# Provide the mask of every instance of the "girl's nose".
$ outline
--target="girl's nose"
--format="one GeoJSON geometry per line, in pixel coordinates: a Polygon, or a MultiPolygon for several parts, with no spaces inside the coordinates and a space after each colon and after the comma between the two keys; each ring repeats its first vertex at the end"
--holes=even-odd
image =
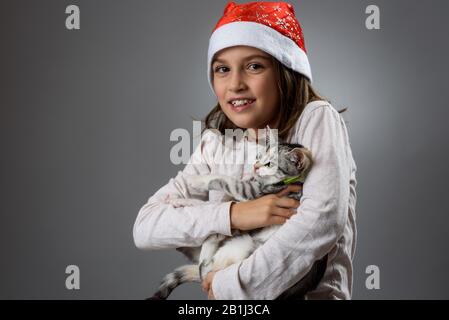
{"type": "Polygon", "coordinates": [[[230,90],[235,91],[239,91],[246,88],[243,77],[240,73],[241,72],[235,72],[232,76],[230,82],[230,90]]]}

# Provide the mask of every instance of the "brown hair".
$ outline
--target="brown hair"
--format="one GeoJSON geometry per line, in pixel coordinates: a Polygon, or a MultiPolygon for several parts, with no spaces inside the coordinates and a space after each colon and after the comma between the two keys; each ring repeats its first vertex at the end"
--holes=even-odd
{"type": "MultiPolygon", "coordinates": [[[[275,68],[277,85],[280,95],[280,109],[276,120],[279,137],[281,139],[285,139],[289,136],[290,131],[299,118],[306,105],[311,102],[318,100],[324,100],[329,102],[331,101],[323,97],[314,89],[307,78],[301,74],[285,66],[276,59],[271,56],[275,68]]],[[[224,135],[226,129],[239,129],[236,125],[230,121],[223,111],[218,103],[204,119],[205,126],[204,130],[211,129],[216,129],[224,135]]],[[[340,113],[345,112],[347,108],[337,111],[340,113]]]]}

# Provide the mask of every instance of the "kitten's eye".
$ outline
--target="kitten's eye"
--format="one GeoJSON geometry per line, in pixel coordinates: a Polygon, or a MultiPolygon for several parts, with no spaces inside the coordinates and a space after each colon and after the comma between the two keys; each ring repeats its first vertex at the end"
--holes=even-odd
{"type": "Polygon", "coordinates": [[[272,167],[272,162],[269,162],[265,165],[270,168],[272,167]]]}

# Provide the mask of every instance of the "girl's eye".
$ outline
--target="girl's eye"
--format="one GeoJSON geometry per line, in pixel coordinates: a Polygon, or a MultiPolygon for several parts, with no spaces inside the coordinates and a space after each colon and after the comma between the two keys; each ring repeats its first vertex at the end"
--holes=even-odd
{"type": "Polygon", "coordinates": [[[253,66],[255,67],[251,69],[253,70],[257,70],[262,68],[263,67],[259,64],[255,63],[251,64],[249,66],[250,68],[253,66]]]}
{"type": "Polygon", "coordinates": [[[222,67],[217,67],[215,68],[215,72],[222,73],[224,73],[219,71],[223,69],[228,69],[226,67],[220,66],[222,67]]]}
{"type": "MultiPolygon", "coordinates": [[[[253,71],[256,71],[262,68],[263,68],[263,66],[259,64],[255,63],[253,63],[249,65],[249,69],[253,71]]],[[[228,68],[223,66],[218,66],[220,67],[216,67],[214,70],[215,73],[224,73],[228,71],[229,70],[228,68]]]]}

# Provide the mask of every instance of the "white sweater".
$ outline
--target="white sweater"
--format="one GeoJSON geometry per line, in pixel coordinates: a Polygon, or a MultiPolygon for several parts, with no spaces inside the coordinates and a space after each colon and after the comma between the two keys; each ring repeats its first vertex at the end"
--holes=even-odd
{"type": "MultiPolygon", "coordinates": [[[[326,101],[314,101],[307,105],[292,131],[290,142],[300,143],[311,150],[314,163],[303,186],[303,193],[297,213],[287,220],[271,238],[244,261],[232,265],[216,273],[212,283],[213,292],[216,299],[274,299],[304,276],[310,269],[314,261],[329,253],[327,268],[323,279],[317,289],[307,294],[306,299],[350,299],[352,292],[352,260],[355,252],[356,234],[356,165],[353,158],[346,126],[340,114],[326,101]]],[[[236,165],[225,165],[218,159],[227,155],[217,151],[221,143],[220,137],[210,132],[203,136],[200,144],[193,154],[189,164],[147,201],[140,210],[134,225],[133,233],[136,246],[142,249],[166,249],[184,246],[200,246],[209,235],[218,233],[231,236],[230,219],[230,201],[221,202],[224,198],[222,192],[212,191],[207,194],[198,194],[188,186],[185,175],[221,174],[243,177],[252,171],[248,164],[236,165]],[[172,197],[192,197],[208,201],[203,205],[192,207],[176,208],[163,202],[168,195],[172,197]]]]}

